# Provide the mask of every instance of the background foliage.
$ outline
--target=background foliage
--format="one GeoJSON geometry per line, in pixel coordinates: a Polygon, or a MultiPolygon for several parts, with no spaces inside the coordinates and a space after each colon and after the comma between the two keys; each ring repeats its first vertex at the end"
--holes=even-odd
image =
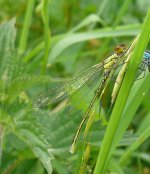
{"type": "MultiPolygon", "coordinates": [[[[5,174],[12,174],[34,173],[39,174],[48,173],[72,174],[81,173],[93,173],[102,140],[106,129],[110,114],[107,114],[110,108],[111,93],[114,82],[111,81],[109,87],[104,95],[102,102],[101,114],[99,118],[99,102],[96,103],[95,121],[88,139],[90,143],[90,156],[83,150],[87,142],[83,143],[81,134],[76,153],[70,154],[69,149],[73,136],[80,122],[82,116],[94,94],[94,90],[86,89],[86,93],[82,94],[85,89],[80,90],[71,106],[63,101],[58,105],[54,105],[40,110],[33,109],[33,101],[39,93],[65,79],[73,76],[85,69],[101,61],[114,50],[115,46],[121,43],[129,45],[132,40],[140,31],[150,3],[148,0],[114,0],[113,3],[109,0],[87,0],[77,1],[71,0],[51,1],[45,0],[41,1],[35,0],[16,0],[15,3],[10,0],[1,0],[0,5],[1,9],[0,14],[0,107],[0,160],[1,162],[0,173],[5,174]],[[82,161],[82,156],[86,156],[85,164],[81,165],[82,161]]],[[[132,88],[128,99],[115,137],[118,141],[106,168],[111,173],[136,173],[145,174],[150,173],[150,143],[149,139],[150,133],[150,110],[149,106],[150,100],[150,78],[148,72],[143,79],[135,82],[132,88]]]]}

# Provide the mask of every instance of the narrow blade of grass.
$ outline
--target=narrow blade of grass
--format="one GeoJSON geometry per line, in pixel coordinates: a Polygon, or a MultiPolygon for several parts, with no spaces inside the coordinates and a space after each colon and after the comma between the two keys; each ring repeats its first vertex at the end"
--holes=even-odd
{"type": "Polygon", "coordinates": [[[146,139],[150,137],[150,126],[148,126],[139,137],[125,152],[121,158],[119,162],[122,166],[132,154],[146,139]]]}
{"type": "Polygon", "coordinates": [[[26,49],[27,42],[29,31],[30,26],[32,17],[33,10],[34,8],[35,0],[29,0],[28,3],[27,10],[25,15],[24,24],[23,22],[23,27],[20,38],[19,47],[19,52],[22,54],[26,49]]]}

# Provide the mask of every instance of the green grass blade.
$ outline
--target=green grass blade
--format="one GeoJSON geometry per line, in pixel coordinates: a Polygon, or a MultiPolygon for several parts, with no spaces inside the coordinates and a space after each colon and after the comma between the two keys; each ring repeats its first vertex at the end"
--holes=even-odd
{"type": "Polygon", "coordinates": [[[48,5],[49,1],[47,0],[43,0],[42,9],[42,14],[44,26],[44,43],[45,41],[44,46],[45,47],[44,54],[43,65],[42,74],[45,74],[46,70],[46,68],[48,57],[50,47],[51,43],[51,33],[49,27],[49,12],[48,5]]]}
{"type": "Polygon", "coordinates": [[[124,170],[122,169],[120,164],[113,158],[112,158],[109,163],[108,167],[110,170],[111,171],[115,172],[113,173],[122,174],[126,174],[122,171],[124,170]]]}
{"type": "Polygon", "coordinates": [[[146,128],[145,129],[140,135],[136,141],[127,149],[121,158],[119,162],[121,165],[124,165],[127,160],[129,159],[132,154],[144,141],[150,137],[150,126],[149,126],[146,128]]]}
{"type": "Polygon", "coordinates": [[[87,32],[81,33],[72,34],[67,36],[63,39],[59,41],[56,45],[54,45],[49,55],[48,62],[48,63],[52,63],[62,52],[70,46],[74,44],[86,41],[91,39],[98,38],[107,38],[112,37],[129,36],[133,36],[137,34],[138,34],[140,26],[141,25],[130,25],[126,26],[116,27],[115,29],[111,28],[108,28],[91,31],[87,32]]]}
{"type": "Polygon", "coordinates": [[[118,14],[116,19],[115,20],[113,24],[114,27],[118,25],[125,14],[128,9],[129,6],[131,2],[131,0],[125,0],[123,6],[121,6],[121,8],[118,14]]]}
{"type": "Polygon", "coordinates": [[[138,108],[143,100],[145,96],[144,97],[143,93],[147,93],[150,87],[150,75],[147,75],[144,79],[138,82],[135,82],[135,84],[132,89],[130,93],[130,95],[128,99],[128,103],[127,103],[122,116],[116,133],[115,137],[113,141],[112,149],[114,149],[114,148],[117,144],[123,135],[125,131],[129,125],[129,124],[133,118],[138,108]]]}
{"type": "Polygon", "coordinates": [[[69,31],[69,33],[73,33],[84,27],[89,25],[90,24],[97,23],[98,22],[105,26],[105,22],[104,24],[103,21],[99,18],[100,17],[95,14],[92,14],[88,16],[84,19],[76,26],[69,31]]]}
{"type": "Polygon", "coordinates": [[[29,0],[28,3],[27,10],[25,15],[24,24],[23,22],[23,27],[20,38],[19,46],[18,50],[19,49],[20,54],[24,52],[26,49],[27,41],[29,33],[29,30],[31,22],[33,10],[34,8],[35,0],[29,0]]]}

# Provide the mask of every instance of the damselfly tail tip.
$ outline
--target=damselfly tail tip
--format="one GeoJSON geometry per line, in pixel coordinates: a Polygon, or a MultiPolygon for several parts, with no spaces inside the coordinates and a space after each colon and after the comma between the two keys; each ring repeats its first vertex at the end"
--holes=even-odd
{"type": "Polygon", "coordinates": [[[72,144],[69,151],[71,154],[74,154],[75,150],[75,146],[76,145],[72,144]]]}

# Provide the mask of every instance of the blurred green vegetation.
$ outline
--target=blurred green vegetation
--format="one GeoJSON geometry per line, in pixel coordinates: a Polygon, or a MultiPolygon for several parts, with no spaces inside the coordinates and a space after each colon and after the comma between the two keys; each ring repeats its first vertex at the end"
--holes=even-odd
{"type": "MultiPolygon", "coordinates": [[[[95,89],[82,89],[70,105],[71,101],[66,105],[64,100],[60,103],[43,109],[34,110],[32,103],[40,93],[66,79],[72,77],[87,68],[103,60],[114,51],[115,46],[121,43],[130,44],[133,39],[140,31],[150,4],[150,0],[100,0],[102,1],[94,0],[63,0],[59,1],[49,0],[18,0],[14,1],[10,0],[0,0],[0,21],[1,25],[0,30],[0,165],[0,173],[5,174],[17,174],[32,173],[37,174],[52,173],[62,174],[93,173],[96,163],[99,151],[110,115],[108,115],[110,108],[111,94],[114,83],[114,80],[112,80],[102,99],[101,113],[99,116],[99,101],[95,105],[95,120],[91,130],[85,142],[82,141],[83,131],[82,131],[75,154],[70,154],[69,149],[72,139],[84,113],[95,92],[95,89]]],[[[150,76],[148,72],[144,78],[135,82],[131,90],[116,134],[118,142],[113,150],[111,158],[107,164],[106,173],[120,173],[118,174],[131,173],[146,174],[150,173],[150,143],[149,139],[150,133],[150,76]]],[[[146,49],[150,49],[149,43],[146,49]]]]}

